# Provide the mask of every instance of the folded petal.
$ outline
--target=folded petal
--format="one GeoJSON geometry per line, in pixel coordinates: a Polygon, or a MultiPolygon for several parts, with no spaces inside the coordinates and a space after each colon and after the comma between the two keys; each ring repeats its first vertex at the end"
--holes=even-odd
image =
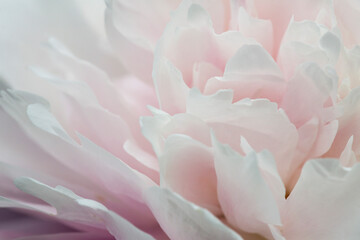
{"type": "Polygon", "coordinates": [[[157,45],[154,58],[154,63],[153,75],[162,109],[172,114],[184,110],[183,101],[187,95],[187,87],[198,87],[202,90],[210,77],[222,75],[227,61],[236,51],[242,44],[255,41],[244,38],[239,32],[226,32],[219,35],[215,33],[211,19],[211,13],[206,12],[208,3],[201,5],[188,1],[184,1],[174,13],[170,21],[157,45]]]}
{"type": "MultiPolygon", "coordinates": [[[[36,148],[31,151],[40,149],[40,154],[43,150],[47,155],[41,159],[30,159],[23,155],[18,156],[13,144],[8,158],[17,157],[20,165],[29,166],[28,169],[35,169],[60,179],[71,179],[75,177],[81,180],[74,180],[88,190],[85,196],[94,199],[99,199],[110,208],[117,211],[123,216],[140,225],[145,224],[153,225],[153,218],[144,203],[141,197],[142,188],[156,184],[147,177],[133,169],[119,159],[95,144],[83,136],[78,135],[79,144],[70,137],[51,113],[45,101],[37,96],[26,93],[14,91],[9,91],[0,99],[1,105],[8,115],[6,116],[22,126],[17,131],[27,136],[30,144],[35,144],[36,148]],[[36,162],[41,160],[45,162],[44,164],[36,162]],[[116,204],[121,199],[122,205],[116,204]],[[61,167],[56,170],[56,165],[61,167]],[[64,171],[59,171],[59,169],[64,169],[64,171]]],[[[25,153],[29,150],[25,148],[25,153]]]]}
{"type": "Polygon", "coordinates": [[[126,122],[119,116],[96,106],[87,105],[69,97],[65,97],[69,102],[68,119],[66,119],[68,126],[71,126],[72,130],[82,135],[90,140],[94,143],[123,161],[125,163],[132,168],[137,170],[152,179],[153,181],[158,182],[159,176],[158,171],[150,167],[152,165],[157,165],[157,161],[153,159],[139,159],[131,157],[122,146],[124,145],[126,141],[135,141],[139,138],[135,138],[126,122]],[[153,162],[145,162],[140,160],[149,160],[153,162]]]}
{"type": "Polygon", "coordinates": [[[167,111],[171,114],[173,114],[185,111],[185,106],[186,102],[185,100],[189,90],[189,87],[184,83],[183,79],[182,74],[171,62],[166,59],[160,57],[155,59],[154,65],[154,69],[153,73],[154,81],[160,108],[167,111]]]}
{"type": "Polygon", "coordinates": [[[52,188],[33,179],[27,178],[21,178],[16,180],[15,184],[16,184],[18,188],[25,192],[43,200],[49,204],[56,208],[56,214],[59,218],[70,221],[73,221],[80,224],[102,229],[102,228],[106,229],[117,239],[124,239],[122,238],[134,239],[138,238],[143,239],[153,239],[151,236],[138,229],[129,222],[115,213],[107,209],[104,205],[92,200],[82,198],[68,189],[59,186],[52,188]]]}
{"type": "Polygon", "coordinates": [[[276,63],[265,49],[259,45],[245,45],[239,48],[234,55],[229,60],[226,65],[223,77],[210,79],[207,84],[204,92],[207,94],[215,93],[218,89],[234,89],[234,100],[237,101],[246,98],[266,98],[275,102],[280,102],[283,96],[286,86],[286,85],[281,72],[276,63]]]}
{"type": "Polygon", "coordinates": [[[348,143],[346,144],[345,148],[341,154],[339,160],[341,162],[342,166],[347,167],[352,167],[357,161],[355,153],[352,151],[353,141],[353,137],[352,135],[349,139],[348,143]]]}
{"type": "Polygon", "coordinates": [[[322,117],[321,116],[327,103],[333,99],[334,94],[336,94],[336,77],[330,72],[323,71],[316,63],[307,63],[309,64],[304,64],[299,67],[296,73],[289,82],[286,93],[280,106],[284,109],[292,122],[298,127],[299,127],[314,116],[322,117]],[[304,96],[308,96],[305,99],[304,96]]]}
{"type": "Polygon", "coordinates": [[[217,198],[217,189],[216,191],[217,182],[215,172],[212,152],[210,148],[203,144],[185,135],[176,134],[168,137],[165,142],[163,153],[159,156],[161,179],[160,185],[171,189],[179,194],[183,197],[199,206],[207,209],[215,215],[221,215],[221,210],[217,198]]]}
{"type": "Polygon", "coordinates": [[[289,120],[282,110],[277,109],[277,104],[264,99],[253,99],[255,100],[245,99],[232,104],[232,91],[226,90],[219,90],[216,94],[208,96],[204,96],[195,90],[191,90],[188,100],[187,113],[194,115],[206,122],[209,127],[212,128],[217,137],[221,142],[229,144],[232,148],[240,152],[240,136],[244,137],[255,150],[259,152],[265,149],[269,150],[273,155],[278,167],[281,176],[284,181],[289,173],[289,168],[291,165],[291,159],[295,151],[298,140],[298,134],[295,127],[289,120]]]}
{"type": "Polygon", "coordinates": [[[357,239],[360,233],[357,222],[359,222],[360,211],[358,204],[360,197],[358,191],[354,191],[357,187],[359,180],[360,165],[356,164],[351,168],[343,168],[337,159],[320,159],[316,160],[312,160],[306,163],[303,169],[299,180],[287,200],[286,207],[282,210],[283,226],[281,231],[286,239],[330,239],[357,239]]]}
{"type": "Polygon", "coordinates": [[[194,139],[206,145],[210,146],[210,129],[208,125],[203,121],[199,118],[191,114],[178,114],[171,116],[168,114],[157,109],[152,108],[153,116],[142,117],[140,121],[142,126],[142,130],[144,135],[152,145],[155,152],[157,156],[160,156],[163,150],[165,141],[170,135],[175,134],[181,134],[189,136],[194,139]]]}
{"type": "Polygon", "coordinates": [[[289,23],[292,17],[296,20],[315,20],[319,14],[320,10],[327,7],[327,0],[292,0],[294,1],[280,0],[275,2],[271,2],[264,0],[249,0],[251,1],[246,1],[248,6],[247,7],[247,11],[258,18],[263,19],[267,19],[271,21],[273,26],[274,36],[274,57],[276,57],[283,35],[286,30],[289,23]]]}
{"type": "MultiPolygon", "coordinates": [[[[259,158],[254,151],[244,157],[237,153],[227,145],[223,145],[213,138],[213,142],[215,159],[215,168],[218,181],[218,193],[219,201],[226,218],[230,224],[244,231],[252,233],[259,233],[266,237],[271,235],[270,230],[267,224],[281,225],[280,212],[275,197],[269,186],[265,180],[259,167],[259,158]]],[[[270,158],[262,160],[268,162],[274,160],[270,158]]],[[[275,165],[273,161],[271,165],[275,165]]]]}
{"type": "Polygon", "coordinates": [[[247,12],[243,6],[236,6],[237,1],[234,1],[234,13],[232,18],[235,23],[233,23],[235,30],[239,31],[246,37],[254,38],[257,42],[261,44],[272,56],[273,54],[274,41],[273,36],[273,29],[272,22],[267,19],[262,19],[256,18],[252,16],[247,12]]]}
{"type": "Polygon", "coordinates": [[[277,59],[277,61],[283,72],[286,79],[290,79],[294,74],[299,65],[308,62],[317,63],[319,66],[324,67],[329,65],[335,67],[339,58],[340,51],[342,47],[341,38],[337,33],[335,33],[321,24],[311,21],[306,21],[296,22],[292,20],[289,25],[284,35],[277,59]]]}
{"type": "Polygon", "coordinates": [[[352,149],[357,157],[360,152],[359,142],[360,140],[360,128],[358,118],[359,120],[360,98],[360,88],[356,88],[351,91],[347,97],[342,100],[339,104],[339,108],[343,109],[343,113],[338,119],[339,123],[339,127],[334,140],[329,151],[325,155],[328,157],[334,157],[339,158],[347,143],[350,137],[353,136],[353,145],[352,149]]]}
{"type": "Polygon", "coordinates": [[[157,187],[153,187],[146,191],[145,194],[148,205],[157,219],[160,225],[170,238],[176,240],[201,240],[205,239],[208,240],[212,239],[237,240],[243,239],[235,232],[225,225],[208,211],[184,199],[177,194],[169,190],[157,187]]]}

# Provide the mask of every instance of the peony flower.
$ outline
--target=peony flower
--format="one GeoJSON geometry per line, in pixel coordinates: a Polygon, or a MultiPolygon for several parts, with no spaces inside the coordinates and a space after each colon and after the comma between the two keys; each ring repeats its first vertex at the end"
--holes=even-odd
{"type": "Polygon", "coordinates": [[[4,0],[0,3],[2,33],[0,37],[0,90],[1,151],[0,168],[0,239],[76,239],[216,239],[331,240],[359,238],[360,196],[356,189],[360,179],[359,155],[360,151],[360,71],[360,33],[356,25],[359,19],[360,4],[354,0],[281,0],[273,2],[260,0],[185,0],[181,1],[145,0],[74,1],[4,0]]]}

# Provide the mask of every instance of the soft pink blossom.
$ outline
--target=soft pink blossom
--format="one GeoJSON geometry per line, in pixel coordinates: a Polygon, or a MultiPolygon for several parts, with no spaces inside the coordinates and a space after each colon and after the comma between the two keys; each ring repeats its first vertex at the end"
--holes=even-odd
{"type": "Polygon", "coordinates": [[[272,239],[276,240],[319,239],[358,239],[360,229],[357,225],[360,217],[358,185],[360,178],[359,158],[360,150],[360,32],[356,25],[360,15],[360,4],[354,0],[282,0],[276,1],[254,0],[131,0],[86,1],[4,0],[0,4],[0,53],[0,123],[2,127],[0,138],[0,237],[6,239],[178,239],[272,239]]]}

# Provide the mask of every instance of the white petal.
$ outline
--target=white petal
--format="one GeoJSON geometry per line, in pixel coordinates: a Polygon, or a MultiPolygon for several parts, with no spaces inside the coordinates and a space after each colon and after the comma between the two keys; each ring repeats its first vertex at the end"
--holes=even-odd
{"type": "Polygon", "coordinates": [[[352,167],[357,161],[355,153],[352,151],[353,141],[353,137],[352,135],[349,139],[348,143],[346,144],[345,148],[341,154],[339,160],[341,162],[342,166],[347,167],[352,167]]]}
{"type": "Polygon", "coordinates": [[[352,90],[348,96],[339,103],[339,107],[343,109],[343,114],[338,118],[339,122],[339,128],[336,135],[331,147],[328,153],[325,155],[329,157],[334,157],[338,158],[341,154],[349,140],[350,137],[353,136],[353,145],[352,149],[357,156],[360,152],[360,144],[359,146],[360,138],[360,127],[358,119],[359,119],[360,99],[360,89],[359,87],[352,90]]]}
{"type": "Polygon", "coordinates": [[[360,165],[356,164],[353,168],[343,168],[337,159],[320,159],[307,162],[303,169],[299,180],[287,200],[286,207],[282,210],[283,224],[282,233],[286,239],[300,240],[301,239],[327,239],[331,240],[344,239],[358,239],[360,232],[358,225],[360,213],[360,209],[358,203],[360,199],[359,191],[354,190],[358,187],[359,177],[360,165]]]}
{"type": "Polygon", "coordinates": [[[245,45],[240,48],[237,52],[229,61],[226,66],[224,78],[228,73],[228,75],[237,74],[235,73],[247,75],[254,74],[273,75],[281,78],[282,74],[276,63],[266,50],[259,45],[245,45]]]}
{"type": "Polygon", "coordinates": [[[101,204],[92,200],[82,198],[69,190],[60,186],[53,188],[43,184],[33,179],[27,178],[21,178],[16,180],[15,184],[16,184],[18,188],[25,192],[43,200],[56,208],[58,218],[76,222],[82,224],[100,228],[105,228],[117,239],[124,239],[122,238],[134,239],[138,238],[145,239],[153,239],[151,236],[143,232],[134,226],[129,222],[115,213],[109,210],[101,204]]]}
{"type": "Polygon", "coordinates": [[[358,1],[351,0],[347,0],[343,1],[335,0],[334,3],[334,9],[336,17],[339,23],[339,27],[342,33],[343,38],[344,42],[348,48],[352,48],[354,45],[358,45],[360,42],[360,32],[354,23],[358,22],[359,20],[360,5],[358,1]]]}
{"type": "Polygon", "coordinates": [[[324,67],[328,65],[335,67],[340,53],[341,44],[340,37],[335,34],[323,25],[310,21],[303,21],[299,22],[291,21],[285,34],[280,48],[277,60],[283,71],[286,79],[290,79],[294,74],[298,66],[303,63],[312,62],[324,67]]]}
{"type": "Polygon", "coordinates": [[[187,201],[180,196],[166,189],[162,189],[158,187],[152,187],[146,193],[146,197],[148,204],[162,228],[168,235],[171,239],[178,240],[211,240],[209,239],[239,240],[243,239],[239,235],[225,225],[208,211],[193,204],[187,201]]]}
{"type": "MultiPolygon", "coordinates": [[[[228,146],[220,143],[213,137],[213,143],[215,159],[215,168],[218,181],[218,195],[221,207],[229,223],[244,231],[261,234],[268,237],[271,233],[267,224],[281,225],[279,209],[275,197],[268,184],[265,180],[259,167],[259,157],[254,151],[245,157],[243,157],[228,146]]],[[[263,160],[265,169],[266,162],[274,160],[263,155],[263,160]]]]}

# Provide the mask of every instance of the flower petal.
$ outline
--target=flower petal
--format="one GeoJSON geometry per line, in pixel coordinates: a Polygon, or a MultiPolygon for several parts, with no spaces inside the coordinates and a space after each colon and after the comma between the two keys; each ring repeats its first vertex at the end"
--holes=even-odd
{"type": "Polygon", "coordinates": [[[324,26],[312,21],[303,21],[299,22],[291,21],[284,35],[277,60],[287,80],[293,76],[298,66],[304,63],[309,62],[317,63],[319,66],[324,67],[329,65],[335,67],[338,60],[341,48],[342,47],[340,37],[324,26]]]}
{"type": "Polygon", "coordinates": [[[0,100],[1,105],[11,117],[9,118],[21,125],[21,134],[26,134],[31,144],[35,144],[36,148],[47,153],[46,158],[40,159],[46,163],[37,167],[39,159],[31,159],[17,155],[16,151],[9,152],[9,160],[13,156],[17,156],[21,165],[25,161],[25,166],[29,166],[29,169],[43,169],[39,172],[44,172],[60,179],[64,179],[76,177],[80,179],[73,182],[78,182],[88,190],[85,196],[90,198],[99,199],[106,202],[106,205],[115,210],[123,216],[139,225],[145,224],[153,224],[154,219],[141,198],[143,189],[156,184],[147,177],[133,169],[111,154],[81,135],[78,135],[80,144],[71,139],[65,131],[52,115],[44,100],[34,95],[27,93],[15,91],[10,91],[6,93],[3,91],[3,96],[0,100]],[[29,106],[35,106],[37,109],[36,114],[28,113],[29,106]],[[117,204],[120,198],[122,202],[122,205],[117,204]],[[47,161],[50,155],[51,162],[47,161]],[[56,169],[59,164],[62,168],[56,169]],[[59,172],[59,169],[65,170],[59,172]]]}
{"type": "Polygon", "coordinates": [[[282,231],[285,238],[297,240],[304,239],[327,239],[331,240],[340,239],[357,239],[360,233],[357,223],[359,221],[360,211],[358,205],[360,198],[359,192],[353,190],[357,188],[359,180],[360,165],[356,164],[350,169],[346,169],[340,166],[340,162],[336,159],[320,159],[307,162],[303,168],[300,178],[287,200],[286,207],[282,210],[283,226],[282,231]]]}
{"type": "Polygon", "coordinates": [[[197,90],[192,89],[188,98],[187,113],[194,115],[206,122],[208,126],[212,128],[217,137],[220,141],[228,144],[234,149],[241,152],[240,145],[240,137],[243,136],[256,151],[269,150],[273,155],[278,167],[281,176],[283,180],[287,179],[291,162],[289,161],[294,153],[298,139],[298,134],[295,127],[289,120],[282,110],[277,109],[277,104],[264,99],[257,99],[253,100],[247,99],[232,103],[232,92],[228,90],[219,90],[216,94],[208,96],[203,96],[197,90]]]}
{"type": "Polygon", "coordinates": [[[74,230],[67,227],[60,223],[55,222],[48,219],[43,219],[35,217],[30,216],[6,209],[0,209],[0,239],[5,240],[22,239],[22,237],[27,238],[28,236],[41,235],[51,235],[74,234],[72,233],[67,233],[74,230]]]}
{"type": "Polygon", "coordinates": [[[98,239],[105,240],[112,240],[113,238],[114,237],[103,235],[105,234],[87,233],[61,233],[59,234],[51,234],[41,235],[37,235],[26,237],[17,238],[16,240],[61,240],[65,239],[72,240],[100,240],[98,239]]]}
{"type": "Polygon", "coordinates": [[[239,32],[230,31],[217,35],[214,31],[210,17],[207,11],[205,10],[207,3],[203,6],[189,1],[184,1],[174,13],[170,21],[157,45],[154,57],[155,65],[154,63],[153,75],[158,95],[161,103],[161,108],[169,113],[174,114],[174,110],[178,112],[183,110],[183,101],[187,95],[186,87],[190,88],[196,86],[202,89],[209,77],[210,73],[218,75],[223,72],[227,61],[236,51],[241,46],[245,43],[251,43],[255,41],[244,38],[239,32]],[[206,63],[207,67],[197,67],[200,65],[205,66],[206,63]],[[167,62],[171,62],[171,67],[167,62]]]}
{"type": "Polygon", "coordinates": [[[212,152],[210,148],[195,140],[185,135],[175,134],[177,135],[171,135],[166,139],[163,152],[159,157],[161,177],[161,186],[169,188],[179,194],[186,199],[210,211],[215,215],[221,214],[221,212],[217,197],[216,184],[217,186],[212,152]]]}
{"type": "Polygon", "coordinates": [[[97,228],[105,228],[117,239],[121,239],[125,238],[132,239],[136,238],[147,239],[153,239],[151,236],[138,229],[129,222],[115,213],[107,209],[104,205],[92,200],[82,198],[69,190],[60,186],[53,188],[43,184],[33,179],[27,178],[20,178],[15,181],[16,186],[23,191],[43,200],[56,208],[57,216],[62,219],[76,222],[80,224],[87,225],[97,228]]]}
{"type": "Polygon", "coordinates": [[[208,81],[204,92],[207,94],[215,93],[218,89],[234,89],[234,100],[237,101],[246,98],[266,98],[275,102],[280,102],[284,93],[286,85],[281,72],[276,63],[265,49],[259,45],[245,45],[239,48],[235,54],[226,64],[224,75],[222,78],[213,78],[208,81]]]}
{"type": "Polygon", "coordinates": [[[274,44],[273,35],[273,28],[272,24],[270,20],[260,19],[252,17],[242,6],[237,8],[235,13],[237,16],[237,21],[236,25],[238,31],[242,33],[246,37],[254,38],[258,43],[260,43],[272,56],[274,44]]]}
{"type": "Polygon", "coordinates": [[[144,135],[152,145],[155,152],[157,156],[160,156],[163,150],[165,141],[167,137],[173,134],[181,134],[191,136],[191,138],[209,146],[210,146],[210,129],[204,121],[195,116],[191,114],[178,114],[171,116],[166,113],[156,109],[152,108],[154,116],[141,117],[142,130],[144,135]]]}
{"type": "Polygon", "coordinates": [[[225,225],[217,218],[210,213],[210,212],[187,201],[177,194],[166,189],[162,189],[158,187],[154,187],[146,191],[145,194],[148,204],[158,221],[163,230],[167,233],[170,238],[176,240],[208,240],[212,239],[237,240],[243,239],[236,233],[225,225]]]}
{"type": "Polygon", "coordinates": [[[3,53],[0,59],[1,64],[0,69],[1,76],[7,79],[11,79],[12,84],[22,90],[30,88],[36,90],[38,85],[32,86],[28,83],[35,79],[32,73],[26,68],[30,65],[39,65],[48,67],[52,70],[52,65],[43,44],[50,36],[54,37],[60,40],[70,47],[80,57],[88,60],[113,74],[119,74],[119,64],[109,51],[109,46],[106,41],[106,37],[104,27],[103,12],[105,8],[105,4],[101,1],[91,0],[86,3],[80,0],[65,2],[52,2],[32,0],[29,1],[25,0],[5,0],[1,2],[1,7],[4,11],[0,18],[1,27],[4,31],[0,38],[0,48],[3,53]],[[31,26],[37,26],[35,29],[31,26]]]}
{"type": "Polygon", "coordinates": [[[348,143],[346,144],[345,148],[341,154],[339,160],[341,162],[342,166],[347,167],[352,167],[357,161],[355,153],[352,151],[353,141],[353,137],[352,135],[349,139],[348,143]]]}
{"type": "Polygon", "coordinates": [[[353,136],[353,150],[356,156],[360,154],[360,128],[358,119],[360,117],[359,113],[360,105],[360,89],[359,87],[352,90],[346,98],[342,100],[339,104],[339,108],[343,108],[343,114],[338,118],[339,124],[339,128],[337,132],[334,140],[330,149],[326,154],[327,157],[334,157],[339,158],[347,143],[350,137],[353,136]]]}
{"type": "Polygon", "coordinates": [[[354,45],[358,45],[360,42],[360,33],[354,24],[360,20],[359,16],[360,10],[360,6],[359,2],[352,0],[344,0],[346,1],[334,0],[334,9],[338,22],[339,27],[342,33],[343,38],[345,43],[348,48],[352,48],[354,45]]]}
{"type": "MultiPolygon", "coordinates": [[[[237,153],[227,145],[220,144],[213,136],[213,141],[215,160],[215,168],[218,181],[218,195],[221,207],[229,223],[244,231],[252,233],[258,233],[268,237],[271,235],[270,230],[267,224],[281,225],[281,220],[278,205],[271,190],[264,179],[258,164],[259,159],[256,153],[253,152],[244,157],[237,153]]],[[[265,159],[268,161],[273,159],[265,159]]]]}
{"type": "Polygon", "coordinates": [[[189,90],[188,86],[184,82],[182,77],[182,73],[176,68],[174,66],[171,62],[166,59],[160,57],[155,59],[154,66],[153,76],[160,107],[162,110],[169,111],[170,114],[173,114],[185,111],[185,106],[186,102],[185,100],[189,90]]]}

